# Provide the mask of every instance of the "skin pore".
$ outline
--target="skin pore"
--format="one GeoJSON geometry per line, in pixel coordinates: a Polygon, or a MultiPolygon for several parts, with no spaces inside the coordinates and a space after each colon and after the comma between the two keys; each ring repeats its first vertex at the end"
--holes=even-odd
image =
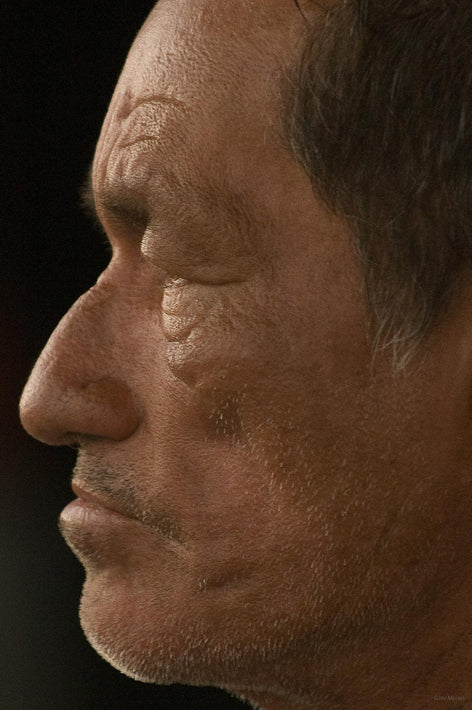
{"type": "Polygon", "coordinates": [[[465,279],[443,322],[425,339],[405,373],[394,371],[389,353],[372,354],[362,274],[346,223],[326,211],[282,138],[280,86],[304,36],[304,20],[291,0],[160,0],[135,40],[111,102],[93,161],[94,205],[114,251],[111,262],[94,287],[79,299],[53,333],[27,384],[21,403],[23,424],[31,434],[50,444],[79,444],[74,480],[75,491],[127,516],[117,524],[78,522],[64,511],[61,524],[64,536],[87,570],[80,613],[85,634],[100,654],[129,676],[150,682],[212,685],[230,690],[266,710],[432,708],[434,696],[449,694],[470,699],[471,487],[471,436],[470,403],[472,364],[471,284],[465,279]]]}

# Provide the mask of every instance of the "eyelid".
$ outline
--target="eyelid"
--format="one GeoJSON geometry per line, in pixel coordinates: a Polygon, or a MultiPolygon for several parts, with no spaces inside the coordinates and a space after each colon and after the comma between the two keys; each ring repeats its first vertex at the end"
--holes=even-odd
{"type": "Polygon", "coordinates": [[[188,285],[193,282],[186,278],[181,277],[177,276],[166,275],[162,284],[161,285],[162,290],[167,290],[171,288],[175,288],[184,286],[188,285]]]}
{"type": "MultiPolygon", "coordinates": [[[[154,226],[148,226],[141,239],[141,250],[144,260],[162,269],[170,277],[171,281],[167,286],[171,286],[179,279],[211,286],[215,286],[247,280],[249,270],[243,260],[231,254],[213,254],[205,244],[205,232],[196,233],[190,238],[176,229],[171,232],[161,226],[154,226]],[[199,242],[203,243],[200,251],[198,247],[199,242]]],[[[180,282],[176,285],[185,285],[180,282]]]]}
{"type": "Polygon", "coordinates": [[[216,287],[241,282],[245,279],[235,279],[234,277],[222,276],[218,276],[217,272],[218,268],[213,265],[206,270],[204,274],[201,273],[201,265],[194,266],[187,264],[177,265],[173,263],[170,267],[163,261],[158,263],[154,255],[150,256],[141,248],[140,258],[142,263],[151,266],[159,272],[159,288],[163,291],[169,291],[173,289],[181,289],[193,285],[211,287],[216,287]]]}

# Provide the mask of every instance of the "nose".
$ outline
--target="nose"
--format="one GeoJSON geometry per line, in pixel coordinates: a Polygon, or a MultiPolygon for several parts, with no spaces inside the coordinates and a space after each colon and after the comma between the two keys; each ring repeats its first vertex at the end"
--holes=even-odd
{"type": "Polygon", "coordinates": [[[32,372],[23,392],[20,403],[20,418],[25,429],[34,437],[43,442],[54,445],[72,444],[86,437],[97,437],[120,441],[130,436],[138,427],[140,420],[139,409],[135,396],[126,381],[124,364],[130,362],[129,354],[123,353],[123,340],[127,340],[123,324],[124,312],[113,303],[113,293],[100,282],[80,298],[61,321],[47,343],[32,372]]]}

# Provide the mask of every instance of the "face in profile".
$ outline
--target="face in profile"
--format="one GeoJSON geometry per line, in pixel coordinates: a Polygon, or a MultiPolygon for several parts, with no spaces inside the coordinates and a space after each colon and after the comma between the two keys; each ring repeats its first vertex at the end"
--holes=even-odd
{"type": "Polygon", "coordinates": [[[297,54],[305,23],[292,0],[160,0],[136,39],[114,93],[95,154],[92,179],[95,208],[114,252],[108,268],[61,321],[36,365],[21,401],[24,427],[48,444],[76,444],[80,447],[72,484],[78,498],[61,513],[61,532],[86,569],[80,612],[82,627],[95,649],[122,672],[144,681],[219,686],[274,708],[311,707],[315,696],[334,698],[349,665],[358,669],[345,683],[361,698],[366,657],[372,666],[389,663],[390,648],[425,643],[432,626],[423,622],[439,609],[458,567],[465,570],[470,538],[465,437],[470,435],[467,378],[470,344],[460,303],[445,324],[430,335],[407,373],[394,372],[388,353],[372,357],[362,273],[346,224],[323,207],[283,138],[281,86],[297,54]]]}

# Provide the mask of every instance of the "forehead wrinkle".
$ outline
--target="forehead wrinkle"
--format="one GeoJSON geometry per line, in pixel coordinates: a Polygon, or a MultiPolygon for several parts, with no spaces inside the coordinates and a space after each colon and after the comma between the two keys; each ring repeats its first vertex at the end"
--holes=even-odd
{"type": "MultiPolygon", "coordinates": [[[[182,112],[185,108],[184,102],[170,94],[158,93],[136,96],[136,92],[129,88],[123,92],[114,108],[113,116],[106,126],[106,130],[101,139],[100,151],[102,158],[96,166],[96,196],[97,206],[104,205],[116,213],[118,206],[127,203],[130,211],[136,212],[136,206],[140,204],[138,212],[142,212],[144,208],[142,194],[150,175],[146,157],[158,151],[158,147],[163,138],[162,134],[170,121],[172,125],[172,135],[176,135],[175,124],[182,123],[182,112]]],[[[159,180],[165,187],[165,177],[174,182],[168,174],[159,180]]],[[[152,170],[155,175],[158,161],[152,170]]]]}
{"type": "Polygon", "coordinates": [[[128,119],[134,112],[142,107],[149,106],[172,106],[178,109],[186,109],[186,103],[173,95],[160,93],[147,96],[135,97],[129,88],[124,94],[117,112],[117,117],[122,120],[128,119]]]}
{"type": "Polygon", "coordinates": [[[154,97],[149,99],[145,98],[138,100],[129,108],[126,100],[124,100],[124,107],[118,110],[117,120],[121,124],[119,128],[115,146],[119,148],[126,148],[142,141],[161,141],[165,132],[169,132],[169,124],[171,124],[171,133],[175,131],[177,126],[185,122],[188,113],[186,104],[179,99],[160,95],[159,98],[154,97]]]}

